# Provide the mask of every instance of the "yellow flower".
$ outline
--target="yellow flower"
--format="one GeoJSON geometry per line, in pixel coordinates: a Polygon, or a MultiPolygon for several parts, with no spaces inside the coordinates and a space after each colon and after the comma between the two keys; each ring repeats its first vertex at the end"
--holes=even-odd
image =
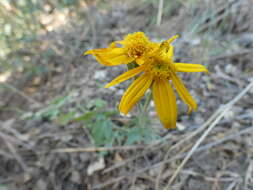
{"type": "Polygon", "coordinates": [[[95,56],[98,62],[104,65],[111,66],[131,63],[135,61],[138,65],[137,67],[132,69],[117,77],[104,87],[107,88],[134,77],[139,74],[141,74],[128,88],[122,97],[119,107],[120,112],[127,114],[133,107],[144,95],[147,90],[151,88],[156,110],[161,121],[165,128],[172,129],[176,127],[177,113],[176,97],[173,88],[174,87],[183,101],[189,106],[189,113],[193,110],[197,110],[197,104],[186,88],[177,74],[177,72],[209,72],[204,66],[198,64],[180,63],[175,63],[173,59],[174,55],[174,47],[170,44],[178,37],[177,35],[161,43],[150,42],[143,32],[137,32],[133,34],[129,34],[121,41],[114,42],[107,48],[90,50],[84,53],[87,54],[91,54],[95,56]],[[117,43],[122,46],[118,48],[117,43]]]}
{"type": "Polygon", "coordinates": [[[134,61],[139,64],[142,64],[142,59],[146,53],[150,52],[151,51],[157,47],[157,44],[152,42],[148,39],[143,32],[137,32],[132,34],[128,34],[122,41],[118,41],[112,42],[108,48],[97,49],[89,50],[84,53],[85,55],[90,54],[96,57],[96,60],[101,64],[108,66],[113,66],[122,64],[126,64],[130,63],[134,61]],[[120,45],[122,47],[117,47],[120,45]]]}
{"type": "Polygon", "coordinates": [[[174,47],[170,43],[178,36],[175,36],[170,39],[166,41],[159,44],[159,48],[155,49],[147,54],[144,59],[143,64],[131,70],[130,70],[119,76],[105,86],[107,88],[122,82],[142,73],[129,87],[124,94],[119,105],[119,109],[123,114],[127,114],[133,107],[142,97],[149,88],[151,87],[156,110],[159,117],[164,127],[168,129],[172,129],[176,127],[177,112],[176,98],[171,83],[177,91],[182,100],[187,104],[189,108],[189,112],[197,109],[197,105],[195,101],[186,88],[176,73],[179,72],[209,72],[204,66],[197,64],[180,63],[176,63],[173,61],[174,47]]]}

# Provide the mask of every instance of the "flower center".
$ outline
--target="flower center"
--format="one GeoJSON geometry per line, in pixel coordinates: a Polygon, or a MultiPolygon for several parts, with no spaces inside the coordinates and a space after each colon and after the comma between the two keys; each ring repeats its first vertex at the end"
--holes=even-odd
{"type": "Polygon", "coordinates": [[[152,50],[152,44],[149,40],[145,35],[144,33],[140,32],[135,32],[137,33],[127,35],[124,40],[126,42],[124,45],[125,50],[126,48],[126,52],[129,57],[133,57],[136,58],[140,57],[145,53],[151,50],[152,50]]]}
{"type": "Polygon", "coordinates": [[[132,57],[137,58],[143,55],[147,48],[142,44],[132,44],[132,46],[128,47],[127,48],[127,53],[129,57],[132,57]]]}
{"type": "Polygon", "coordinates": [[[171,77],[171,73],[174,72],[175,72],[175,67],[172,60],[167,60],[166,62],[163,60],[156,59],[152,60],[151,61],[151,62],[145,64],[147,64],[146,68],[146,72],[147,72],[159,78],[170,79],[171,77]]]}

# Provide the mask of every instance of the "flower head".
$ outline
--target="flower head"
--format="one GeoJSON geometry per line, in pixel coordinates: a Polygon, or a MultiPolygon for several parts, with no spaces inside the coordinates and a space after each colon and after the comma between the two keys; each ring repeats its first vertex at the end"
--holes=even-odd
{"type": "Polygon", "coordinates": [[[144,55],[148,52],[152,51],[157,45],[149,40],[145,35],[143,32],[137,32],[135,33],[126,35],[124,39],[125,40],[112,42],[108,48],[96,49],[90,50],[85,52],[85,55],[89,54],[94,55],[99,63],[108,66],[113,66],[123,64],[127,64],[136,61],[137,63],[141,63],[143,61],[141,61],[144,55]]]}
{"type": "MultiPolygon", "coordinates": [[[[197,104],[184,85],[180,78],[178,77],[177,72],[209,72],[204,66],[198,64],[180,63],[175,63],[173,59],[174,55],[174,47],[170,44],[179,36],[174,36],[168,40],[161,43],[152,43],[144,38],[140,37],[139,41],[132,41],[132,37],[130,33],[124,40],[123,49],[128,57],[136,57],[141,59],[139,66],[124,73],[113,80],[105,86],[107,88],[139,75],[128,88],[122,97],[119,107],[120,112],[127,114],[133,107],[144,95],[147,90],[151,88],[156,110],[161,121],[165,128],[171,129],[176,127],[177,113],[176,97],[173,88],[174,87],[183,101],[189,106],[189,112],[197,109],[197,104]],[[139,46],[135,45],[135,43],[141,45],[139,50],[134,48],[139,46]],[[139,54],[138,50],[142,53],[139,54]],[[145,48],[145,43],[147,43],[145,48]]],[[[136,36],[142,36],[141,32],[133,34],[137,40],[136,36]]]]}

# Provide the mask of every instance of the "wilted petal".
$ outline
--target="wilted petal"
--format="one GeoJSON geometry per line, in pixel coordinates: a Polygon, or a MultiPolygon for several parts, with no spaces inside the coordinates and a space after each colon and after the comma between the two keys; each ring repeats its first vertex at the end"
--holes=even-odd
{"type": "Polygon", "coordinates": [[[135,58],[128,57],[125,53],[125,52],[123,48],[103,48],[101,49],[96,49],[90,50],[85,52],[84,55],[90,54],[94,56],[95,56],[96,59],[100,64],[108,66],[114,66],[122,64],[127,64],[135,60],[133,59],[135,58]]]}

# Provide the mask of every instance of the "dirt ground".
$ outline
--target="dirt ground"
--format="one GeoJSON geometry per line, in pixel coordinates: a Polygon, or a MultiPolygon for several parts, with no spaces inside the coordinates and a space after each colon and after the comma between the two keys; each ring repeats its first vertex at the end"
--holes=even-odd
{"type": "MultiPolygon", "coordinates": [[[[21,71],[15,71],[0,90],[0,107],[9,108],[0,110],[0,190],[91,190],[95,189],[108,190],[243,190],[253,190],[253,23],[253,1],[249,0],[227,1],[223,0],[207,1],[176,1],[168,6],[164,0],[161,24],[157,23],[158,1],[119,1],[113,0],[98,6],[97,1],[88,1],[81,3],[79,9],[81,17],[77,18],[73,12],[68,12],[68,20],[58,27],[57,13],[51,12],[54,22],[45,25],[48,29],[37,36],[37,42],[31,52],[37,52],[31,57],[40,64],[47,64],[51,71],[43,75],[27,76],[21,71]],[[102,88],[105,84],[124,71],[126,67],[105,67],[99,64],[90,56],[83,56],[83,52],[88,49],[105,47],[112,41],[121,39],[125,35],[137,31],[144,31],[153,41],[162,41],[177,33],[181,36],[175,43],[176,61],[202,64],[206,66],[211,73],[207,75],[202,73],[180,75],[198,104],[198,110],[190,115],[186,115],[186,106],[178,99],[179,112],[178,119],[178,129],[171,131],[164,130],[156,118],[152,105],[149,115],[152,119],[152,124],[160,138],[149,143],[137,143],[130,145],[117,144],[109,148],[96,148],[89,130],[84,123],[75,121],[61,122],[53,117],[37,117],[36,113],[45,108],[57,97],[71,93],[69,104],[63,107],[63,112],[86,106],[93,100],[100,99],[107,102],[107,109],[115,109],[129,82],[123,83],[111,89],[102,88]],[[42,53],[50,48],[56,53],[48,59],[43,59],[42,53]],[[102,155],[103,150],[108,153],[102,155]]],[[[110,122],[118,128],[130,123],[136,112],[129,117],[123,117],[118,113],[110,117],[110,122]]]]}

